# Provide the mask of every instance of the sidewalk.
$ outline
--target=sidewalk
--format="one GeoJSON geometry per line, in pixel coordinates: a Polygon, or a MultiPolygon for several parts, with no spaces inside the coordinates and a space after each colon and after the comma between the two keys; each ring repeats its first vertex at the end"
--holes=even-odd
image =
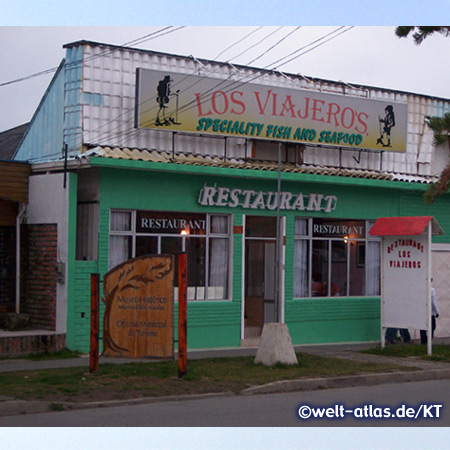
{"type": "MultiPolygon", "coordinates": [[[[373,355],[360,353],[361,349],[374,348],[373,344],[352,344],[295,346],[295,351],[320,356],[337,358],[372,363],[386,363],[401,366],[417,368],[417,370],[355,375],[329,378],[306,378],[276,382],[243,390],[240,395],[246,395],[313,390],[326,388],[327,389],[415,381],[420,381],[450,378],[450,364],[432,361],[425,361],[418,358],[401,358],[373,355]]],[[[7,372],[75,367],[85,367],[89,371],[89,355],[85,355],[79,358],[39,361],[34,361],[19,359],[0,360],[0,372],[7,372]]],[[[51,402],[39,401],[24,401],[0,396],[0,416],[42,412],[49,412],[51,408],[51,402]]],[[[216,357],[251,356],[256,355],[257,347],[250,348],[235,348],[211,350],[198,350],[188,352],[188,360],[216,357]]],[[[129,405],[141,403],[180,400],[186,397],[144,398],[104,402],[72,403],[62,406],[72,409],[92,408],[110,406],[129,405]]],[[[100,357],[99,364],[123,364],[133,362],[153,362],[148,359],[132,359],[100,357]]],[[[230,393],[207,394],[206,397],[221,395],[234,395],[230,393]]]]}

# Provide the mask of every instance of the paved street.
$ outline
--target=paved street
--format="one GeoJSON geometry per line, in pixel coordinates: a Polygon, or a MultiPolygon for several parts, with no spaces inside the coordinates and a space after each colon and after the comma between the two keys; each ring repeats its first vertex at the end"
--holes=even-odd
{"type": "Polygon", "coordinates": [[[194,426],[203,427],[276,427],[287,426],[291,427],[308,426],[340,427],[338,426],[365,427],[381,426],[386,427],[420,427],[433,426],[446,427],[450,426],[450,414],[445,405],[450,405],[449,380],[440,380],[381,385],[370,387],[360,387],[264,395],[219,397],[173,402],[162,402],[139,405],[34,414],[19,415],[0,418],[0,426],[66,427],[70,426],[89,427],[123,426],[144,427],[161,427],[165,426],[188,427],[194,426]],[[321,419],[299,420],[297,413],[299,406],[305,404],[314,407],[330,407],[342,404],[348,410],[371,404],[375,407],[390,407],[394,410],[403,404],[417,409],[421,404],[444,405],[439,411],[441,418],[437,419],[398,420],[356,419],[347,414],[344,419],[321,419]]]}

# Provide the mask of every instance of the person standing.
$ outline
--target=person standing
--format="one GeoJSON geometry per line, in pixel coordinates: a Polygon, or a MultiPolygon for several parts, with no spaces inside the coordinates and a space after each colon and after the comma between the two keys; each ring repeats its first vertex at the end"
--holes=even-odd
{"type": "Polygon", "coordinates": [[[411,340],[410,334],[408,329],[404,328],[400,329],[394,328],[387,328],[385,338],[386,336],[386,342],[389,344],[394,344],[397,337],[397,333],[399,330],[402,341],[406,344],[409,344],[411,340]]]}
{"type": "MultiPolygon", "coordinates": [[[[431,318],[432,322],[432,340],[434,337],[434,332],[436,328],[436,320],[439,316],[439,310],[437,302],[436,293],[435,287],[431,287],[431,300],[432,314],[431,318]]],[[[420,330],[421,342],[421,344],[427,344],[427,331],[425,330],[420,330]]],[[[433,282],[433,278],[431,281],[433,282]]]]}

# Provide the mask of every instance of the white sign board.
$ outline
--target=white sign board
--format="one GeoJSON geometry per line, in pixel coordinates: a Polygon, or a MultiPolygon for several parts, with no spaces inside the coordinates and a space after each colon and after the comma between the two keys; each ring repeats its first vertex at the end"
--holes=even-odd
{"type": "Polygon", "coordinates": [[[382,323],[383,327],[401,328],[428,329],[429,287],[429,241],[428,232],[422,235],[404,236],[383,236],[383,312],[382,323]]]}

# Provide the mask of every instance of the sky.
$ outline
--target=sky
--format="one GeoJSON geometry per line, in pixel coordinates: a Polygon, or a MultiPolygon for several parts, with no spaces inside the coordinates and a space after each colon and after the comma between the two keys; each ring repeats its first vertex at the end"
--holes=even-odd
{"type": "Polygon", "coordinates": [[[0,132],[30,121],[53,76],[54,72],[21,81],[13,81],[57,67],[65,56],[64,44],[80,40],[89,40],[110,44],[123,45],[139,38],[147,36],[139,48],[247,65],[258,56],[264,55],[250,65],[255,67],[275,69],[283,72],[344,82],[392,89],[446,98],[450,98],[450,66],[442,56],[450,54],[450,37],[435,35],[430,37],[420,46],[414,45],[412,37],[401,39],[395,36],[395,26],[282,26],[245,26],[173,25],[157,37],[148,35],[164,29],[168,25],[152,26],[0,26],[0,97],[2,106],[0,110],[0,132]],[[287,64],[275,62],[302,47],[306,48],[287,64]],[[277,46],[267,51],[279,42],[277,46]]]}
{"type": "Polygon", "coordinates": [[[274,2],[267,0],[229,0],[221,2],[212,2],[208,0],[173,0],[169,2],[150,0],[130,0],[121,2],[116,0],[38,0],[1,0],[2,7],[0,25],[130,25],[149,25],[184,24],[197,25],[244,25],[255,24],[260,25],[301,23],[307,25],[341,25],[341,23],[367,25],[389,25],[410,24],[419,22],[423,25],[432,25],[445,23],[448,13],[449,0],[325,0],[278,0],[274,2]]]}
{"type": "MultiPolygon", "coordinates": [[[[168,26],[174,26],[170,34],[143,42],[139,48],[247,65],[286,35],[282,43],[251,65],[257,67],[274,68],[274,61],[334,31],[333,38],[313,49],[278,69],[284,72],[336,81],[388,88],[450,99],[450,65],[447,60],[450,53],[450,37],[432,36],[420,46],[415,46],[411,38],[399,39],[394,34],[394,26],[416,23],[432,25],[450,20],[450,0],[280,0],[273,2],[266,0],[229,0],[222,2],[207,0],[173,0],[169,2],[150,0],[129,0],[125,2],[114,0],[1,0],[0,29],[0,132],[30,121],[52,78],[53,72],[15,83],[9,82],[57,67],[64,57],[64,44],[83,39],[112,44],[122,45],[168,26]],[[339,31],[343,23],[348,25],[339,31]]],[[[266,448],[269,441],[271,448],[329,448],[331,434],[334,448],[360,449],[397,448],[419,449],[432,446],[437,449],[447,447],[449,433],[447,429],[432,429],[410,428],[407,433],[400,429],[332,429],[325,432],[307,428],[275,430],[270,428],[248,430],[242,429],[177,429],[163,430],[141,429],[125,430],[117,429],[40,429],[0,428],[0,442],[6,442],[9,449],[38,448],[52,449],[129,448],[239,449],[266,448]],[[272,443],[273,436],[277,436],[277,444],[272,443]]]]}
{"type": "Polygon", "coordinates": [[[278,0],[274,2],[267,0],[229,0],[221,2],[211,2],[211,0],[173,0],[169,2],[150,0],[129,0],[125,2],[114,0],[65,0],[2,0],[2,8],[0,25],[71,25],[160,25],[174,24],[183,25],[245,25],[254,24],[261,25],[282,24],[337,25],[358,23],[362,25],[388,25],[409,24],[419,22],[423,25],[432,25],[445,23],[448,13],[449,0],[315,0],[278,0]]]}

